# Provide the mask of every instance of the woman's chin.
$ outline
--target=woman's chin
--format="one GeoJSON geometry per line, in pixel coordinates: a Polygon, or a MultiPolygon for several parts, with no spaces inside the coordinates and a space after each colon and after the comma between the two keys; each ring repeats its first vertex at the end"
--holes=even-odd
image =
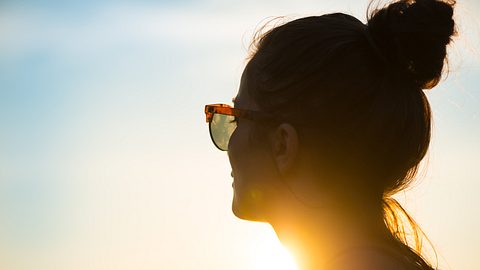
{"type": "Polygon", "coordinates": [[[232,211],[235,216],[241,219],[250,221],[265,222],[265,219],[263,214],[261,214],[258,208],[250,204],[238,199],[237,196],[234,196],[232,204],[232,211]]]}

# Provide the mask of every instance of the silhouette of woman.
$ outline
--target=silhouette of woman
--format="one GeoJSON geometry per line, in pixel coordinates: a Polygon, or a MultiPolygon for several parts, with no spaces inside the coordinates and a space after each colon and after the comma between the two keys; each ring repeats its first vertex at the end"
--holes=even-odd
{"type": "Polygon", "coordinates": [[[420,244],[422,232],[413,220],[391,196],[407,187],[414,177],[429,145],[431,129],[431,111],[423,90],[432,88],[440,81],[446,57],[446,48],[455,32],[453,13],[454,2],[431,0],[401,0],[371,12],[366,25],[350,15],[338,13],[300,18],[276,27],[254,38],[253,49],[243,73],[239,90],[232,107],[222,104],[206,105],[205,110],[213,142],[219,149],[227,151],[232,169],[234,193],[232,210],[238,218],[270,223],[281,241],[292,250],[301,269],[354,270],[433,269],[432,264],[422,256],[420,244]],[[409,239],[405,225],[410,225],[414,240],[409,239]]]}

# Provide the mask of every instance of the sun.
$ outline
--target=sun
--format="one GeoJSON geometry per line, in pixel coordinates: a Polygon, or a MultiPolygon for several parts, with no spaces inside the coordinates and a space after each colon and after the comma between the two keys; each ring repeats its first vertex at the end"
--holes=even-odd
{"type": "Polygon", "coordinates": [[[251,252],[251,267],[248,269],[257,270],[299,270],[293,257],[290,253],[280,242],[271,228],[265,227],[259,235],[258,241],[252,243],[251,252]]]}

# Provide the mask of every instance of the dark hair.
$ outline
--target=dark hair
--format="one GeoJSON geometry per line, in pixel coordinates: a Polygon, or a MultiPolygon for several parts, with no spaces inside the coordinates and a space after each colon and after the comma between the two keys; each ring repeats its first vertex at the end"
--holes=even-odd
{"type": "Polygon", "coordinates": [[[274,114],[297,127],[304,151],[312,154],[313,159],[334,171],[348,174],[348,184],[339,182],[343,188],[349,187],[353,190],[362,190],[365,197],[371,198],[383,211],[383,218],[405,258],[419,269],[432,269],[431,265],[422,257],[419,236],[422,232],[405,210],[390,196],[408,186],[416,174],[420,162],[425,156],[429,146],[431,129],[431,110],[427,99],[422,90],[432,88],[439,82],[446,59],[446,48],[455,32],[455,25],[452,18],[454,2],[431,0],[401,0],[371,12],[366,25],[351,15],[338,13],[300,18],[276,27],[254,38],[254,48],[246,68],[249,94],[261,109],[274,114]],[[405,217],[414,231],[416,247],[410,247],[402,221],[405,217]]]}

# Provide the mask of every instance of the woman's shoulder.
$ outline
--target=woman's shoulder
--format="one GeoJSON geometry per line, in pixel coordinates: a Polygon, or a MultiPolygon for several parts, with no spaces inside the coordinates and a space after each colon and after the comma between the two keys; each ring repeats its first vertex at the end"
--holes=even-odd
{"type": "Polygon", "coordinates": [[[396,251],[389,248],[379,247],[362,247],[360,248],[353,248],[342,252],[333,258],[326,266],[325,270],[408,270],[405,262],[402,258],[401,254],[396,251]]]}

